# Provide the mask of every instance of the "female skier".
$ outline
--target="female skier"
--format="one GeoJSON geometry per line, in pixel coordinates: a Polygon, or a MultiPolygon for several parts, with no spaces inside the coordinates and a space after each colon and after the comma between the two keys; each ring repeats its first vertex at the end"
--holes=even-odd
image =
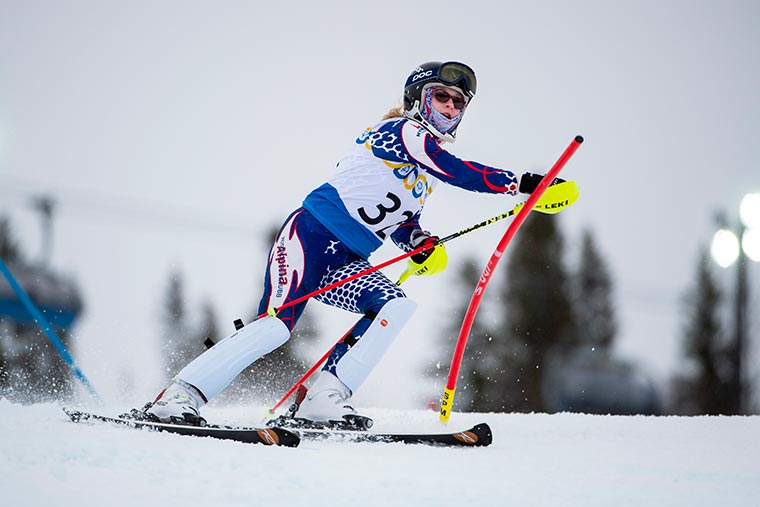
{"type": "MultiPolygon", "coordinates": [[[[436,238],[421,228],[419,222],[425,202],[440,181],[471,191],[509,194],[532,193],[542,176],[524,173],[519,182],[514,173],[457,158],[442,147],[445,142],[453,143],[464,112],[476,93],[476,75],[470,67],[458,62],[429,62],[416,67],[406,80],[402,107],[391,110],[380,122],[362,132],[347,155],[339,161],[336,176],[307,195],[301,206],[284,221],[269,256],[259,314],[270,313],[232,334],[188,364],[145,410],[149,418],[167,422],[201,423],[199,408],[223,390],[235,377],[256,360],[285,343],[303,311],[306,301],[276,312],[270,310],[371,267],[367,259],[388,237],[405,252],[427,244],[431,248],[408,259],[407,273],[432,276],[446,268],[447,256],[443,245],[434,245],[436,238]]],[[[389,278],[377,271],[314,297],[323,303],[363,315],[343,342],[336,347],[296,412],[297,417],[319,422],[342,421],[356,412],[347,403],[369,375],[417,307],[389,278]]]]}

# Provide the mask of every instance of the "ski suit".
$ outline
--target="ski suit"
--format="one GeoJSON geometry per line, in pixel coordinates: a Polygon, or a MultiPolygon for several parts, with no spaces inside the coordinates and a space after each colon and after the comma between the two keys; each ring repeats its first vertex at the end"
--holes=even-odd
{"type": "MultiPolygon", "coordinates": [[[[301,207],[290,215],[280,230],[270,253],[259,312],[263,314],[271,307],[277,308],[290,301],[371,267],[367,259],[389,236],[404,252],[413,249],[410,240],[412,232],[420,229],[420,216],[427,199],[440,181],[471,191],[517,195],[518,179],[512,172],[457,158],[442,148],[441,142],[415,121],[404,118],[391,118],[366,129],[355,141],[353,148],[340,160],[334,177],[307,195],[301,207]]],[[[314,297],[327,304],[364,315],[351,331],[349,338],[335,349],[325,368],[334,372],[335,365],[352,344],[364,333],[382,307],[391,300],[405,297],[405,293],[381,272],[377,271],[314,297]]],[[[305,306],[305,302],[281,310],[277,316],[292,332],[305,306]]]]}

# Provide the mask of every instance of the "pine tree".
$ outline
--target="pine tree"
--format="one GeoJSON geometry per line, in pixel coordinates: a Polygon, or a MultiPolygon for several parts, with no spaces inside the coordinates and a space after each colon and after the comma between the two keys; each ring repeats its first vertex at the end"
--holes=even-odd
{"type": "Polygon", "coordinates": [[[609,270],[596,245],[591,231],[587,229],[583,233],[581,246],[580,265],[575,275],[572,287],[575,317],[577,325],[577,331],[576,340],[593,348],[600,349],[604,354],[609,352],[617,330],[617,326],[612,295],[612,282],[609,270]]]}
{"type": "Polygon", "coordinates": [[[732,414],[727,390],[731,376],[726,359],[728,349],[721,327],[719,314],[723,301],[723,296],[710,268],[709,257],[706,248],[702,248],[698,260],[695,286],[687,292],[684,301],[686,320],[683,332],[683,352],[691,367],[689,371],[676,376],[673,383],[673,411],[682,414],[732,414]]]}
{"type": "MultiPolygon", "coordinates": [[[[224,337],[220,335],[220,330],[217,321],[216,311],[211,301],[207,299],[201,306],[200,317],[201,318],[194,342],[198,344],[204,344],[208,339],[215,343],[216,343],[224,337]]],[[[198,352],[199,354],[203,352],[203,347],[198,346],[198,352]]]]}
{"type": "Polygon", "coordinates": [[[14,237],[10,222],[8,218],[3,215],[0,219],[0,258],[6,263],[12,263],[17,261],[21,261],[21,254],[20,249],[14,237]]]}
{"type": "Polygon", "coordinates": [[[165,295],[162,339],[162,356],[165,374],[169,378],[173,377],[182,368],[198,355],[200,347],[194,343],[196,341],[188,321],[184,290],[184,283],[182,273],[177,270],[170,275],[165,295]]]}
{"type": "Polygon", "coordinates": [[[557,347],[570,345],[574,340],[574,322],[570,298],[567,287],[568,276],[563,263],[564,243],[558,227],[558,217],[531,213],[513,242],[507,265],[507,280],[504,300],[507,319],[505,340],[510,346],[510,368],[508,372],[512,377],[506,409],[512,411],[546,411],[543,395],[544,372],[550,352],[557,347]]]}
{"type": "Polygon", "coordinates": [[[590,230],[585,229],[581,238],[579,263],[572,276],[569,292],[571,296],[574,324],[572,333],[550,351],[544,371],[544,403],[548,411],[579,411],[587,413],[638,413],[642,406],[623,402],[616,393],[629,391],[631,401],[641,399],[639,385],[631,382],[630,368],[622,362],[612,358],[612,346],[617,328],[612,292],[613,284],[607,264],[599,251],[590,230]]]}

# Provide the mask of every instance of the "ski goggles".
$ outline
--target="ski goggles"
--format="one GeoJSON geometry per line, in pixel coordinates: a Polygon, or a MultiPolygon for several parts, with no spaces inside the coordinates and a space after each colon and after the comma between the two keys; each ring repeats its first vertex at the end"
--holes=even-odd
{"type": "Polygon", "coordinates": [[[439,81],[447,85],[459,87],[470,96],[474,96],[476,92],[477,82],[474,71],[467,65],[457,62],[446,62],[439,67],[437,76],[439,81]]]}

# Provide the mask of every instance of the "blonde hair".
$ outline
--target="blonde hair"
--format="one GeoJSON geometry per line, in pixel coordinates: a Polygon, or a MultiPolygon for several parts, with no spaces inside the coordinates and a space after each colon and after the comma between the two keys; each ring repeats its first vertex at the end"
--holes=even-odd
{"type": "Polygon", "coordinates": [[[392,107],[382,118],[382,120],[386,120],[394,118],[400,118],[404,116],[404,110],[401,104],[401,99],[399,99],[396,106],[392,107]]]}
{"type": "Polygon", "coordinates": [[[382,117],[382,120],[385,120],[395,118],[399,118],[404,116],[402,107],[395,107],[391,109],[382,117]]]}

